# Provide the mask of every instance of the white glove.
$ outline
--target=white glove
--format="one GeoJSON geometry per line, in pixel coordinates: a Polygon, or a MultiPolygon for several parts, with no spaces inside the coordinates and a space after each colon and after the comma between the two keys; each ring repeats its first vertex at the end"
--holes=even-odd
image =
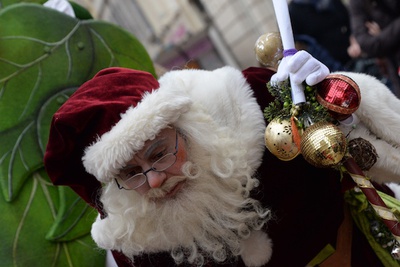
{"type": "Polygon", "coordinates": [[[66,14],[72,17],[75,17],[75,14],[73,9],[70,3],[66,0],[49,0],[42,5],[53,9],[66,14]]]}
{"type": "Polygon", "coordinates": [[[296,52],[293,56],[288,56],[283,58],[279,66],[276,74],[271,77],[271,84],[277,85],[279,83],[284,81],[288,78],[290,73],[293,83],[300,84],[305,81],[308,85],[312,86],[322,81],[330,72],[328,68],[322,63],[313,57],[307,52],[303,50],[296,52]]]}

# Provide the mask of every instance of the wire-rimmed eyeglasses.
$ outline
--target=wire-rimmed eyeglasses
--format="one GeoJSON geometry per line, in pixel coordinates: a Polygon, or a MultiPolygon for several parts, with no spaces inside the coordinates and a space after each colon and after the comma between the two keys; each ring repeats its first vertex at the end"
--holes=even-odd
{"type": "Polygon", "coordinates": [[[151,167],[147,170],[139,173],[132,174],[132,172],[127,173],[124,177],[117,177],[115,180],[119,189],[133,190],[138,188],[147,182],[147,174],[151,171],[160,172],[164,171],[173,165],[176,161],[176,155],[178,151],[178,134],[176,131],[176,137],[175,152],[166,154],[154,162],[151,167]]]}

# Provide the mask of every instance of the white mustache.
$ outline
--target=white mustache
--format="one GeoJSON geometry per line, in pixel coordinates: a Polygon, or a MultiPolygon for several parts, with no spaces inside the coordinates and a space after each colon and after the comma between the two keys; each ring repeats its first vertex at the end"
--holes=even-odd
{"type": "Polygon", "coordinates": [[[151,188],[146,194],[146,198],[151,199],[156,199],[165,197],[177,184],[187,179],[187,177],[183,176],[175,176],[166,180],[162,186],[158,188],[151,188]]]}

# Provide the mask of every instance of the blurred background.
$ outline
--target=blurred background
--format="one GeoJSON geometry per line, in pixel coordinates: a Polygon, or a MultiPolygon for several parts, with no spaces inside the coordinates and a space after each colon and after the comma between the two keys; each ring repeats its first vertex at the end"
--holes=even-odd
{"type": "MultiPolygon", "coordinates": [[[[198,68],[212,70],[222,66],[228,65],[241,69],[260,65],[255,56],[254,47],[257,40],[263,34],[278,31],[272,0],[170,0],[166,1],[152,0],[73,0],[87,9],[95,19],[107,21],[120,26],[136,36],[147,50],[156,67],[159,74],[166,70],[186,68],[198,68]]],[[[332,71],[347,71],[367,73],[377,78],[388,86],[396,96],[400,98],[400,68],[393,61],[393,51],[362,51],[359,44],[353,36],[352,25],[354,23],[350,6],[357,0],[287,0],[297,49],[304,49],[326,65],[332,71]]],[[[380,29],[369,37],[378,39],[379,32],[385,27],[383,23],[380,29]]],[[[384,19],[388,20],[390,16],[383,13],[384,19]]],[[[372,45],[378,43],[371,38],[372,45]]],[[[371,1],[372,6],[377,1],[371,1]]],[[[398,17],[396,12],[394,19],[398,17]]]]}
{"type": "Polygon", "coordinates": [[[267,32],[277,31],[277,28],[272,1],[268,0],[172,0],[165,1],[152,0],[73,0],[87,8],[94,18],[111,22],[121,26],[136,36],[144,45],[155,63],[168,69],[187,67],[191,68],[214,69],[226,65],[230,65],[241,69],[258,65],[254,52],[254,45],[259,36],[267,32]]]}

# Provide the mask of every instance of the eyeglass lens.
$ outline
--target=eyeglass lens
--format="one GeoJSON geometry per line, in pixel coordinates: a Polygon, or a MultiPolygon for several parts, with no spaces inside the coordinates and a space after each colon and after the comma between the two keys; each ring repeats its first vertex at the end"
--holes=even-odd
{"type": "Polygon", "coordinates": [[[135,189],[139,187],[145,183],[147,179],[146,174],[151,171],[161,172],[172,166],[176,161],[176,155],[178,151],[178,134],[176,131],[175,149],[175,153],[168,153],[153,163],[151,168],[143,172],[137,172],[132,176],[128,173],[135,170],[130,170],[121,175],[128,179],[117,179],[118,187],[128,189],[135,189]],[[122,187],[118,184],[121,183],[122,187]]]}
{"type": "Polygon", "coordinates": [[[152,167],[148,170],[142,173],[137,174],[131,177],[124,181],[123,182],[123,188],[128,187],[125,189],[135,189],[139,187],[145,183],[147,179],[146,174],[151,171],[160,172],[165,170],[170,167],[176,162],[176,158],[175,153],[169,153],[164,156],[152,164],[152,167]]]}

